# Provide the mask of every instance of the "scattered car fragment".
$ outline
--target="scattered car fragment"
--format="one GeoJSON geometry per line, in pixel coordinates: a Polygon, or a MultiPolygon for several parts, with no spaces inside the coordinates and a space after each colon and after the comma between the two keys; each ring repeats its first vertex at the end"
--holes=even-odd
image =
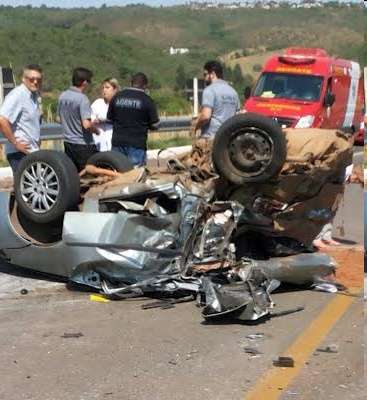
{"type": "Polygon", "coordinates": [[[278,359],[273,360],[273,365],[277,367],[282,367],[293,368],[295,364],[294,360],[292,357],[284,356],[279,356],[278,359]]]}

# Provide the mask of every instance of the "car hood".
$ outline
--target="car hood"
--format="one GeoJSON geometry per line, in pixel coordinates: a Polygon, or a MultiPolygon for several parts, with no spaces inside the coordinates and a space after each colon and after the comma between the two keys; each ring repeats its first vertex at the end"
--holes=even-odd
{"type": "Polygon", "coordinates": [[[319,107],[319,103],[315,102],[297,101],[293,101],[286,99],[265,99],[257,97],[253,97],[248,99],[244,106],[246,111],[261,114],[270,117],[280,117],[291,118],[297,120],[303,116],[308,115],[315,115],[319,107]]]}

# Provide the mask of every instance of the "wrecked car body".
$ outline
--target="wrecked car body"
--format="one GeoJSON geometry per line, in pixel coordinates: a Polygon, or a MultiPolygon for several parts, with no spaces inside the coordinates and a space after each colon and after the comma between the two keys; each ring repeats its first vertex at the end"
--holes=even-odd
{"type": "Polygon", "coordinates": [[[270,295],[282,282],[300,285],[309,285],[327,280],[335,271],[335,262],[325,254],[310,254],[312,241],[324,224],[333,218],[343,191],[342,175],[351,158],[351,144],[343,134],[334,131],[318,132],[307,130],[302,137],[296,137],[292,129],[285,133],[273,122],[263,117],[241,114],[228,121],[213,142],[195,143],[192,152],[178,159],[169,159],[163,167],[122,171],[102,180],[98,177],[98,168],[93,170],[97,175],[88,174],[80,179],[83,201],[75,208],[76,193],[80,193],[79,181],[68,186],[68,177],[54,178],[58,163],[64,162],[60,153],[55,161],[46,150],[28,156],[16,176],[14,185],[15,193],[0,190],[0,254],[11,263],[38,271],[61,276],[73,282],[92,287],[108,295],[123,298],[127,295],[198,296],[204,318],[208,320],[228,316],[243,320],[256,320],[270,313],[273,306],[270,295]],[[68,191],[68,204],[58,201],[64,191],[68,191]],[[281,150],[281,159],[276,159],[277,150],[281,150]],[[54,206],[58,213],[50,214],[54,206]]]}

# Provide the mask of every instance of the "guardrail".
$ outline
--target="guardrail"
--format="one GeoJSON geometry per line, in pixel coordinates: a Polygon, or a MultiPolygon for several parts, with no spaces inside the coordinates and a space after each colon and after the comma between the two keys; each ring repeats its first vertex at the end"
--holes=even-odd
{"type": "MultiPolygon", "coordinates": [[[[188,130],[190,127],[192,118],[188,116],[182,117],[162,117],[160,120],[160,125],[159,132],[166,132],[181,131],[188,130]]],[[[41,140],[62,140],[63,138],[61,125],[57,123],[47,123],[41,125],[41,140]]],[[[7,139],[2,136],[0,138],[0,144],[4,144],[7,143],[7,139]]]]}

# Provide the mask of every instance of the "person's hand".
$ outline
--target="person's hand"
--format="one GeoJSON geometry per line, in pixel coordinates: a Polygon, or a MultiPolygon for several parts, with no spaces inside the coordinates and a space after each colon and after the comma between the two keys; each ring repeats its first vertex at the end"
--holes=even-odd
{"type": "Polygon", "coordinates": [[[96,119],[92,120],[92,124],[96,126],[97,126],[106,122],[107,120],[104,118],[100,118],[100,117],[98,118],[94,118],[96,119]]]}
{"type": "Polygon", "coordinates": [[[25,154],[28,154],[30,152],[29,145],[28,143],[20,141],[17,141],[14,146],[16,149],[16,150],[25,154]]]}
{"type": "Polygon", "coordinates": [[[91,121],[91,125],[92,127],[96,127],[101,124],[102,121],[98,118],[95,119],[91,121]]]}
{"type": "Polygon", "coordinates": [[[196,117],[194,117],[191,122],[190,133],[190,137],[195,138],[196,138],[197,135],[196,130],[197,132],[196,127],[198,118],[196,117]]]}
{"type": "Polygon", "coordinates": [[[100,125],[100,120],[98,119],[91,121],[90,130],[90,132],[96,135],[100,135],[100,131],[98,127],[99,123],[100,125]]]}

